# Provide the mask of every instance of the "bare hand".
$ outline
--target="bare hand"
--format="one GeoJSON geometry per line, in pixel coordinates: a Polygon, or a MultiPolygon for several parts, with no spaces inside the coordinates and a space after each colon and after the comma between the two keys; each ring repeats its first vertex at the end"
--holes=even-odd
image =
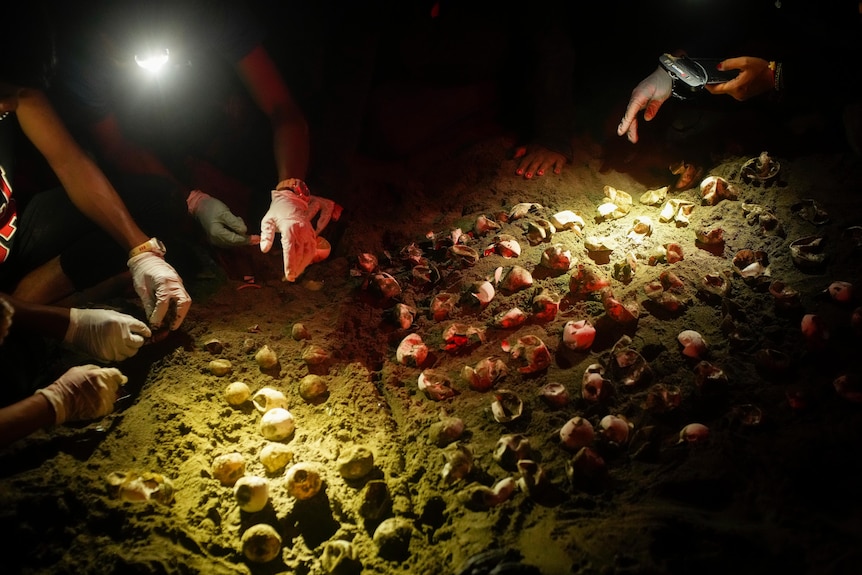
{"type": "Polygon", "coordinates": [[[517,149],[514,156],[515,160],[521,158],[515,173],[522,176],[526,179],[530,179],[534,176],[542,176],[549,170],[553,170],[553,173],[560,174],[568,159],[562,154],[538,145],[528,147],[523,145],[517,149]]]}
{"type": "Polygon", "coordinates": [[[706,89],[712,94],[727,94],[739,101],[743,101],[765,93],[774,89],[774,80],[773,71],[769,69],[769,63],[761,58],[747,57],[736,57],[727,59],[718,64],[718,70],[729,70],[738,69],[739,73],[735,78],[727,82],[719,84],[707,85],[706,89]]]}

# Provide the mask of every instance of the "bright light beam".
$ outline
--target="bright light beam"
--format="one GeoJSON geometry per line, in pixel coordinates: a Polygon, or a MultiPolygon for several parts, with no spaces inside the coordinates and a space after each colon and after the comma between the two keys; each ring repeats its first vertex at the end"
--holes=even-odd
{"type": "Polygon", "coordinates": [[[137,65],[141,68],[155,74],[165,66],[169,60],[169,51],[166,47],[162,53],[153,54],[145,56],[140,56],[136,54],[134,58],[137,65]]]}

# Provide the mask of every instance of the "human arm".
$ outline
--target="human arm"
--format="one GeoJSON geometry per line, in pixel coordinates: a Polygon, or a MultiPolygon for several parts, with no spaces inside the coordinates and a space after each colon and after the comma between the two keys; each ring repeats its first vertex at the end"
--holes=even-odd
{"type": "MultiPolygon", "coordinates": [[[[161,160],[157,155],[125,137],[113,113],[108,113],[105,117],[90,126],[90,132],[103,158],[115,168],[124,173],[159,175],[173,182],[181,189],[188,189],[161,160]]],[[[249,244],[250,239],[246,234],[247,228],[242,219],[232,213],[225,203],[197,189],[187,193],[186,201],[189,214],[198,221],[211,244],[217,247],[230,247],[249,244]]]]}
{"type": "MultiPolygon", "coordinates": [[[[24,133],[42,154],[60,181],[70,199],[81,212],[111,236],[120,245],[130,250],[147,242],[149,238],[137,225],[119,196],[102,171],[74,140],[43,93],[32,89],[23,89],[18,92],[16,114],[24,133]]],[[[143,301],[151,326],[160,327],[171,304],[177,310],[170,329],[177,329],[184,319],[191,301],[174,269],[163,260],[154,263],[148,258],[129,258],[128,264],[134,278],[136,290],[143,301]]]]}
{"type": "Polygon", "coordinates": [[[273,151],[279,182],[291,178],[305,179],[308,170],[310,147],[307,121],[273,61],[263,46],[258,45],[239,61],[236,66],[237,72],[255,103],[268,118],[272,127],[273,137],[273,151]]]}
{"type": "Polygon", "coordinates": [[[54,411],[46,397],[40,393],[25,398],[13,404],[0,408],[0,446],[8,445],[54,423],[55,419],[54,411]]]}
{"type": "Polygon", "coordinates": [[[125,249],[130,249],[146,241],[148,237],[137,225],[105,175],[76,142],[67,130],[44,94],[38,90],[24,89],[19,94],[16,112],[20,124],[25,134],[45,158],[74,204],[83,214],[96,223],[125,249]]]}
{"type": "Polygon", "coordinates": [[[778,87],[776,83],[776,72],[778,64],[774,62],[769,62],[764,59],[755,57],[736,57],[723,60],[718,66],[718,70],[739,70],[739,74],[732,80],[719,84],[709,84],[705,86],[706,90],[715,95],[726,94],[739,101],[744,101],[760,95],[776,91],[778,87]]]}
{"type": "Polygon", "coordinates": [[[97,419],[113,411],[119,387],[127,382],[127,377],[115,368],[100,367],[95,365],[84,365],[71,368],[53,383],[45,388],[37,390],[35,394],[6,407],[0,409],[0,445],[7,445],[32,433],[41,428],[70,422],[97,419]]]}
{"type": "Polygon", "coordinates": [[[152,333],[145,323],[131,316],[113,310],[69,308],[31,303],[3,294],[0,298],[10,305],[15,328],[62,342],[67,346],[96,360],[103,362],[121,361],[134,355],[152,333]]]}
{"type": "Polygon", "coordinates": [[[672,79],[663,68],[658,67],[654,72],[640,82],[633,90],[623,118],[617,129],[617,136],[626,135],[630,142],[637,143],[638,139],[638,115],[642,110],[644,121],[651,121],[657,114],[662,105],[672,95],[672,79]]]}

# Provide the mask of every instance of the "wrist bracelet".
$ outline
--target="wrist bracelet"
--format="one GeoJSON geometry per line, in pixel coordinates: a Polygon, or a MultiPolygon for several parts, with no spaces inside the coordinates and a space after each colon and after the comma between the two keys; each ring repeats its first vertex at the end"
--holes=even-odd
{"type": "Polygon", "coordinates": [[[310,196],[310,192],[305,182],[297,178],[290,178],[280,181],[276,187],[276,191],[290,191],[303,198],[307,198],[310,196]]]}
{"type": "Polygon", "coordinates": [[[154,237],[129,251],[128,258],[129,260],[140,254],[150,252],[155,253],[161,257],[165,257],[166,249],[163,243],[154,237]]]}
{"type": "Polygon", "coordinates": [[[776,92],[780,92],[782,87],[781,81],[782,63],[775,63],[774,70],[774,88],[776,92]]]}

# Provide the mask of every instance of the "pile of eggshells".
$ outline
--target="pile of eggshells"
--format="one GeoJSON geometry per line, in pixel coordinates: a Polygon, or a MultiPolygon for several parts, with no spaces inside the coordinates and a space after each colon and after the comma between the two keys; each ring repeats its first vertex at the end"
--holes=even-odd
{"type": "MultiPolygon", "coordinates": [[[[508,222],[533,217],[522,229],[529,244],[549,243],[537,264],[555,273],[570,273],[569,290],[572,296],[599,298],[609,318],[624,325],[637,321],[641,309],[638,301],[615,298],[608,278],[595,263],[608,263],[618,243],[615,239],[584,234],[585,218],[569,210],[542,217],[543,206],[536,203],[519,203],[497,220],[508,222]],[[579,262],[563,244],[554,243],[554,234],[562,230],[574,230],[593,262],[579,262]]],[[[463,352],[486,341],[485,330],[515,330],[528,323],[548,323],[556,317],[561,296],[545,288],[535,290],[528,309],[514,307],[495,314],[483,327],[450,320],[459,305],[485,307],[501,292],[512,294],[533,286],[532,274],[518,263],[497,268],[492,277],[474,282],[462,297],[449,292],[432,296],[429,317],[443,324],[444,350],[463,352]]],[[[506,424],[522,416],[523,400],[502,384],[511,369],[525,375],[540,372],[550,365],[552,358],[549,348],[538,335],[512,336],[502,342],[503,356],[489,356],[461,368],[461,379],[474,391],[494,391],[489,410],[496,421],[506,424]]],[[[602,475],[603,463],[594,443],[623,446],[631,439],[634,426],[621,415],[607,414],[598,423],[598,429],[581,416],[570,419],[560,431],[560,445],[575,454],[568,467],[571,482],[593,481],[602,475]]],[[[583,376],[582,397],[594,403],[612,395],[614,384],[631,387],[650,380],[650,366],[625,336],[616,344],[604,363],[589,366],[583,376]]],[[[522,254],[517,236],[505,233],[496,219],[482,214],[470,235],[458,230],[434,236],[436,249],[449,242],[449,252],[462,268],[471,266],[482,256],[496,255],[516,260],[522,254]],[[464,245],[489,233],[494,237],[484,250],[464,245]]],[[[451,375],[427,364],[432,356],[420,333],[409,333],[396,348],[395,360],[400,364],[421,369],[417,379],[418,389],[435,402],[449,400],[459,393],[451,375]]],[[[740,250],[733,259],[731,272],[706,272],[696,290],[709,301],[723,301],[729,294],[729,276],[734,272],[753,286],[770,276],[766,254],[755,250],[740,250]]],[[[432,426],[432,442],[445,446],[443,478],[448,485],[468,476],[473,459],[470,447],[459,442],[464,422],[448,416],[432,426]]],[[[709,344],[697,330],[684,329],[678,335],[679,352],[690,360],[698,389],[713,393],[727,387],[727,376],[721,368],[708,360],[709,344]]],[[[648,298],[672,313],[682,310],[692,301],[683,281],[669,268],[643,287],[648,298]]],[[[667,187],[645,192],[640,201],[647,205],[663,205],[657,221],[685,228],[696,204],[682,199],[667,199],[667,187]]],[[[560,349],[588,352],[597,336],[593,317],[566,320],[560,335],[560,349]]],[[[706,176],[699,186],[704,207],[740,199],[738,186],[718,176],[706,176]]],[[[597,222],[628,216],[633,203],[630,193],[605,185],[605,199],[598,209],[597,222]]],[[[659,413],[677,408],[682,398],[677,387],[658,383],[649,387],[645,407],[659,413]]],[[[442,275],[414,243],[406,250],[410,264],[415,265],[413,279],[424,285],[438,281],[442,275]]],[[[479,506],[496,505],[512,493],[509,480],[494,486],[472,486],[466,499],[479,506]]],[[[518,483],[525,491],[535,490],[545,482],[540,464],[525,456],[521,465],[514,465],[522,476],[518,483]]],[[[829,336],[823,321],[814,314],[803,314],[801,330],[809,345],[822,345],[829,336]]],[[[682,245],[675,242],[653,247],[647,261],[650,265],[673,264],[684,258],[682,245]]],[[[715,253],[724,252],[724,232],[720,228],[696,230],[694,246],[715,253]]],[[[708,426],[693,421],[679,429],[678,443],[700,444],[710,436],[708,426]]],[[[625,236],[632,246],[641,245],[653,232],[652,218],[637,217],[625,236]]],[[[783,234],[783,229],[767,211],[751,204],[741,204],[766,233],[783,234]]],[[[631,250],[614,267],[613,277],[626,284],[633,278],[640,258],[631,250]]],[[[570,401],[564,386],[551,382],[539,391],[549,405],[564,406],[570,401]]],[[[857,400],[862,395],[857,378],[842,375],[833,386],[845,398],[857,400]]],[[[411,327],[418,309],[397,301],[391,315],[403,330],[411,327]]],[[[758,407],[746,404],[734,407],[734,413],[744,425],[758,425],[763,415],[758,407]]],[[[851,284],[834,281],[826,291],[837,303],[853,301],[851,284]]],[[[799,296],[790,287],[775,281],[769,289],[784,306],[799,296]]],[[[380,265],[371,253],[360,257],[372,286],[380,265]]],[[[396,297],[403,292],[394,275],[387,273],[384,297],[396,297]]],[[[759,354],[763,362],[781,363],[790,360],[775,349],[759,354]]],[[[721,327],[732,342],[738,337],[730,318],[726,318],[721,327]]],[[[852,324],[859,334],[862,308],[854,308],[852,324]]]]}
{"type": "MultiPolygon", "coordinates": [[[[515,330],[527,324],[549,323],[557,317],[561,296],[546,288],[534,290],[528,309],[513,307],[496,314],[483,326],[450,319],[461,305],[485,307],[500,293],[513,294],[534,286],[532,275],[523,265],[498,266],[492,277],[472,283],[461,296],[450,291],[432,295],[428,317],[440,323],[444,350],[460,354],[486,341],[486,330],[515,330]]],[[[610,319],[623,323],[635,321],[640,311],[636,301],[619,301],[611,291],[609,278],[595,265],[579,262],[562,244],[552,243],[556,232],[569,229],[582,238],[585,221],[579,214],[566,210],[546,218],[539,215],[544,208],[535,202],[515,205],[504,220],[511,221],[532,215],[537,216],[523,227],[529,244],[551,243],[542,253],[539,265],[558,273],[570,272],[569,292],[578,298],[599,297],[610,319]]],[[[502,385],[512,370],[528,376],[546,370],[552,362],[552,351],[539,335],[513,335],[502,341],[501,354],[484,357],[461,368],[460,377],[472,391],[491,392],[490,413],[497,422],[506,425],[523,416],[524,402],[516,392],[502,385]]],[[[469,508],[484,510],[507,501],[517,489],[537,498],[550,491],[549,481],[527,436],[504,434],[494,453],[494,458],[504,469],[516,473],[489,486],[473,482],[461,489],[460,497],[469,508]]],[[[572,417],[559,431],[560,446],[573,455],[566,469],[571,482],[583,487],[600,484],[606,470],[597,445],[621,447],[628,443],[635,427],[621,414],[607,414],[599,420],[597,429],[583,416],[572,417]]],[[[521,248],[516,237],[502,232],[495,220],[485,215],[478,217],[472,237],[458,230],[436,237],[439,243],[450,243],[449,252],[460,265],[473,266],[479,257],[497,255],[509,260],[521,257],[521,248]],[[483,250],[472,250],[461,242],[493,232],[491,243],[483,250]]],[[[441,448],[443,464],[440,475],[446,486],[460,485],[474,470],[474,456],[471,446],[462,440],[466,430],[463,419],[442,413],[429,430],[429,442],[441,448]]],[[[434,356],[420,333],[410,332],[396,345],[395,360],[402,365],[418,369],[417,388],[433,401],[447,401],[459,394],[454,378],[448,372],[431,366],[434,356]]],[[[649,365],[631,346],[631,340],[622,339],[612,353],[613,377],[624,386],[633,386],[649,380],[649,365]]],[[[365,287],[375,288],[379,296],[396,299],[404,293],[394,274],[382,271],[375,255],[361,254],[355,275],[365,277],[365,287]]],[[[708,348],[703,336],[692,330],[685,330],[678,335],[681,354],[698,361],[698,381],[726,382],[723,371],[703,360],[708,348]]],[[[592,318],[567,319],[559,336],[563,348],[576,352],[589,352],[597,334],[592,318]]],[[[610,396],[613,386],[601,364],[592,364],[583,375],[583,398],[596,403],[610,396]]],[[[413,267],[413,283],[427,284],[430,278],[443,276],[413,243],[402,252],[413,267]]],[[[664,272],[658,285],[665,307],[681,307],[685,300],[679,277],[664,272]]],[[[606,186],[608,201],[603,211],[608,218],[628,213],[631,198],[625,193],[606,186]]],[[[539,390],[541,398],[552,407],[564,407],[571,402],[566,386],[552,381],[539,390]]],[[[657,386],[649,392],[655,410],[673,409],[679,403],[680,391],[657,386]]],[[[417,308],[396,300],[388,317],[402,329],[410,329],[418,313],[417,308]]],[[[694,444],[706,440],[709,429],[694,421],[680,429],[678,442],[694,444]]],[[[636,244],[651,232],[651,222],[646,218],[637,221],[628,235],[636,244]]],[[[679,244],[668,244],[660,259],[672,264],[683,258],[679,244]]],[[[583,242],[590,254],[607,250],[610,242],[588,237],[583,242]]]]}

